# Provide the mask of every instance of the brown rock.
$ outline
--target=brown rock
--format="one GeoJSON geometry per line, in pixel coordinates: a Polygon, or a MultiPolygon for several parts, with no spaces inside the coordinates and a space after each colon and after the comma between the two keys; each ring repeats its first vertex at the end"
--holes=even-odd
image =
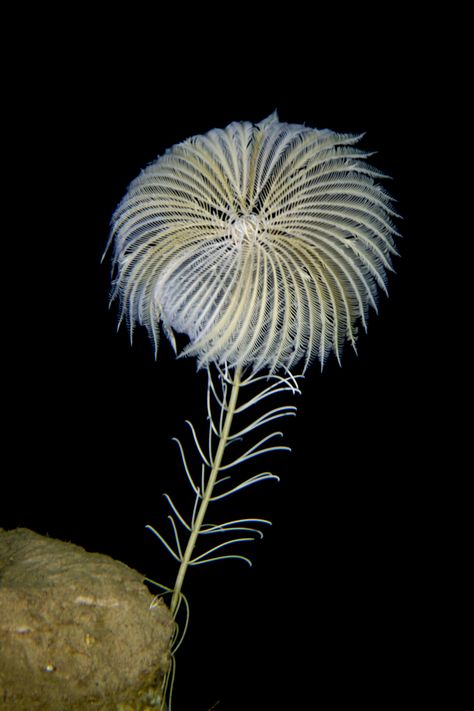
{"type": "Polygon", "coordinates": [[[153,709],[159,708],[160,686],[169,665],[169,647],[174,625],[168,609],[161,600],[156,600],[143,583],[144,576],[124,564],[105,555],[87,552],[78,546],[41,536],[27,529],[0,530],[0,711],[111,711],[153,709]]]}

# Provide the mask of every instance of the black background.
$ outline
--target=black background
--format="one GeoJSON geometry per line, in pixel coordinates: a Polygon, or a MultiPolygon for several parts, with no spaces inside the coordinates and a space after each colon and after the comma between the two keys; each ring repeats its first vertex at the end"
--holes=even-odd
{"type": "Polygon", "coordinates": [[[322,374],[315,365],[304,380],[297,417],[284,427],[293,452],[275,459],[273,469],[282,480],[242,494],[234,503],[236,514],[268,516],[274,527],[251,550],[253,569],[232,561],[190,571],[185,587],[191,606],[190,630],[178,656],[175,710],[206,711],[219,700],[218,710],[249,709],[342,708],[355,701],[377,709],[423,698],[423,689],[437,686],[425,652],[434,642],[432,589],[437,588],[433,562],[443,556],[443,515],[438,514],[440,485],[430,463],[435,435],[425,423],[437,400],[429,384],[438,364],[425,356],[430,330],[426,317],[430,263],[440,237],[427,223],[428,200],[421,175],[429,172],[426,127],[435,118],[439,77],[432,48],[421,41],[430,30],[393,15],[379,18],[274,13],[272,18],[208,16],[181,18],[123,17],[120,27],[85,16],[62,18],[58,30],[28,38],[10,58],[11,98],[8,103],[5,152],[8,156],[9,215],[14,215],[3,272],[12,281],[4,296],[5,351],[6,487],[1,516],[2,527],[24,526],[115,557],[170,586],[176,569],[144,524],[166,530],[164,491],[183,492],[184,480],[173,436],[185,435],[184,418],[203,424],[205,380],[192,361],[176,361],[164,338],[156,362],[145,332],[137,330],[132,348],[125,329],[116,330],[116,307],[108,308],[110,262],[100,263],[113,210],[140,169],[174,143],[235,120],[259,121],[277,108],[281,120],[345,132],[367,132],[362,145],[377,152],[371,162],[394,178],[388,185],[403,216],[396,271],[389,279],[390,298],[381,297],[379,315],[371,314],[368,334],[360,336],[357,357],[346,348],[341,369],[332,358],[322,374]]]}

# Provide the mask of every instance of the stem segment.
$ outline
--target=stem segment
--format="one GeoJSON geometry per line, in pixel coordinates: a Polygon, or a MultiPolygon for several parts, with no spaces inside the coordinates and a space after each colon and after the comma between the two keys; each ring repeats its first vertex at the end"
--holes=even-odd
{"type": "Polygon", "coordinates": [[[170,610],[174,617],[179,605],[181,591],[185,575],[190,562],[197,538],[200,532],[212,494],[213,490],[221,465],[224,453],[228,440],[232,422],[235,412],[239,389],[241,383],[242,367],[238,366],[235,370],[232,388],[215,458],[214,459],[212,469],[189,538],[178,572],[171,601],[170,610]]]}

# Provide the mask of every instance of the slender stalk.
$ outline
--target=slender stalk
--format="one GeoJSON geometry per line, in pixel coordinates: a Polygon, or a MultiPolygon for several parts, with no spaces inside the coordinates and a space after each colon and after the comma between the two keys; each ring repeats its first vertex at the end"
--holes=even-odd
{"type": "Polygon", "coordinates": [[[186,572],[191,560],[192,554],[205,517],[208,506],[211,499],[213,490],[221,465],[225,449],[228,442],[231,425],[235,413],[238,394],[241,382],[242,367],[238,366],[235,371],[233,382],[228,405],[218,445],[211,472],[198,510],[178,572],[171,601],[170,610],[172,615],[175,614],[179,605],[181,591],[186,572]]]}

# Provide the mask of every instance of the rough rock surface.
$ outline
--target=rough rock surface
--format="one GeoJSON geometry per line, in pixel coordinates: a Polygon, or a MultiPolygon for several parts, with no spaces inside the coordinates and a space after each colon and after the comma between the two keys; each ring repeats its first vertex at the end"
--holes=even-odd
{"type": "Polygon", "coordinates": [[[169,664],[169,646],[173,628],[172,616],[161,600],[155,600],[144,584],[142,575],[122,563],[100,554],[87,552],[78,546],[42,536],[26,529],[0,530],[0,711],[136,711],[157,708],[161,682],[169,664]]]}

